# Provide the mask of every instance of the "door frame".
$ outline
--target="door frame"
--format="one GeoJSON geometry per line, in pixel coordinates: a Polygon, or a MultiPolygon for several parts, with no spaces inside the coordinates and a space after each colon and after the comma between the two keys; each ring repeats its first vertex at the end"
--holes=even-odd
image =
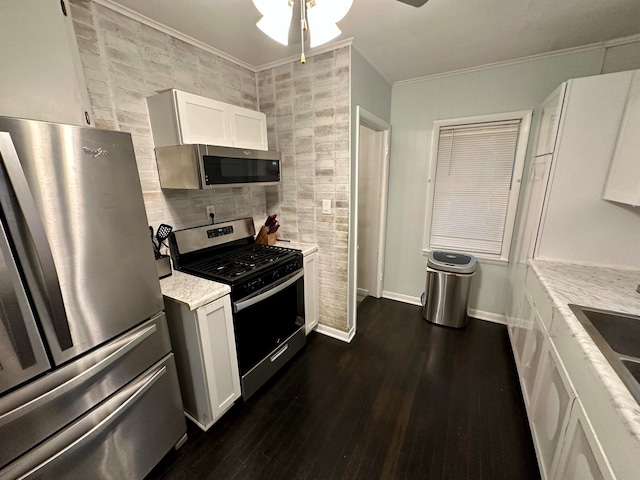
{"type": "Polygon", "coordinates": [[[360,106],[356,106],[355,154],[352,169],[355,179],[354,185],[351,191],[350,201],[353,206],[353,217],[352,241],[349,246],[349,255],[353,255],[354,261],[352,270],[348,275],[353,276],[349,293],[351,309],[349,315],[348,324],[353,325],[355,331],[357,316],[357,301],[358,231],[358,201],[360,142],[360,125],[382,133],[382,166],[380,178],[381,203],[379,228],[377,240],[378,248],[378,255],[376,269],[376,297],[381,297],[383,288],[386,230],[389,168],[389,157],[391,134],[391,125],[360,106]]]}

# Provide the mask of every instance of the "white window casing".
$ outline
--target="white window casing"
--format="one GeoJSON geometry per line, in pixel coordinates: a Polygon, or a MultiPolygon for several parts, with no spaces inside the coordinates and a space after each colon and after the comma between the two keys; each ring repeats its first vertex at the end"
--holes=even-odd
{"type": "Polygon", "coordinates": [[[530,127],[532,110],[444,120],[434,122],[427,189],[427,202],[423,254],[433,250],[444,250],[472,254],[491,263],[507,263],[515,218],[530,127]]]}

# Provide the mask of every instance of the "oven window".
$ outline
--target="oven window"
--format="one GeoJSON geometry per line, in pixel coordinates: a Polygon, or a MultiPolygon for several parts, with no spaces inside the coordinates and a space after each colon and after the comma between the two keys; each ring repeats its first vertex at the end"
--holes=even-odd
{"type": "Polygon", "coordinates": [[[240,371],[241,375],[244,375],[274,350],[304,324],[304,284],[303,278],[282,291],[243,310],[234,314],[235,329],[240,371]]]}
{"type": "Polygon", "coordinates": [[[276,182],[280,180],[280,160],[263,160],[239,158],[232,158],[216,156],[208,156],[204,155],[203,159],[205,175],[205,183],[209,185],[264,182],[276,182]]]}

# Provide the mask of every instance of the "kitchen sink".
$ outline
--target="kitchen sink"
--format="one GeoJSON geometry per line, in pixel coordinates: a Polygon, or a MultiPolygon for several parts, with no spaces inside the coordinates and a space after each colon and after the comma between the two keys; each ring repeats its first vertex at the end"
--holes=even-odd
{"type": "Polygon", "coordinates": [[[587,332],[634,397],[640,404],[640,316],[620,313],[588,307],[570,304],[569,306],[587,332]]]}

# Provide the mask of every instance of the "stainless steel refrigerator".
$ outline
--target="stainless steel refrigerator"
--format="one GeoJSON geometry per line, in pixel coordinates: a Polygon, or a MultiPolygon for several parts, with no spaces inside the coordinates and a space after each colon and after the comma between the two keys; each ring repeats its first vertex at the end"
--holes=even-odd
{"type": "Polygon", "coordinates": [[[186,437],[186,426],[150,238],[131,136],[126,133],[0,117],[0,478],[142,478],[175,445],[186,437]]]}

